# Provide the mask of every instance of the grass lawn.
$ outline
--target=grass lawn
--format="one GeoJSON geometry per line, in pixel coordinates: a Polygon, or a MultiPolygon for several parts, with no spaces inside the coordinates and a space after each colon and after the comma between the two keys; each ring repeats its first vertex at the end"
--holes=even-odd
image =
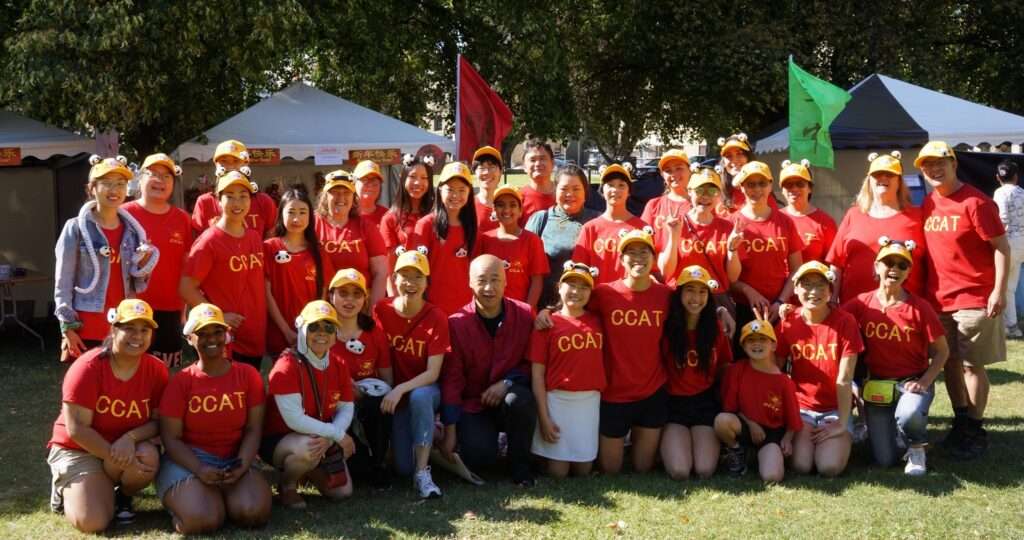
{"type": "MultiPolygon", "coordinates": [[[[836,480],[791,476],[781,485],[763,486],[753,471],[738,480],[721,474],[709,481],[675,482],[660,474],[599,477],[555,482],[542,478],[535,489],[522,490],[499,478],[478,489],[437,472],[436,478],[446,494],[442,500],[420,502],[404,481],[385,494],[358,489],[353,499],[332,505],[308,495],[309,509],[290,512],[275,506],[270,526],[257,532],[226,527],[220,535],[235,538],[283,536],[301,538],[367,537],[554,538],[788,538],[793,537],[1024,538],[1024,467],[1020,466],[1024,441],[1024,343],[1010,343],[1010,359],[990,370],[993,386],[989,408],[990,452],[980,462],[958,463],[945,459],[937,449],[929,454],[930,474],[917,480],[904,477],[901,469],[881,470],[869,464],[866,448],[856,448],[848,473],[836,480]]],[[[0,536],[7,538],[77,538],[64,520],[48,511],[49,476],[44,447],[58,409],[62,371],[51,353],[43,355],[15,332],[0,333],[0,412],[0,536]]],[[[139,517],[133,525],[110,528],[110,536],[158,538],[171,537],[170,521],[149,489],[135,500],[139,517]]],[[[940,389],[931,415],[932,440],[941,439],[949,425],[950,410],[944,389],[940,389]]]]}

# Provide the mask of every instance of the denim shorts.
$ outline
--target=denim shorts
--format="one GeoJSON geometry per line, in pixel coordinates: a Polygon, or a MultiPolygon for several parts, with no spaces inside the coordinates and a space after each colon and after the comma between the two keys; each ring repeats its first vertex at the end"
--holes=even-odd
{"type": "MultiPolygon", "coordinates": [[[[800,409],[800,415],[804,423],[814,427],[819,427],[828,421],[836,421],[840,418],[838,409],[821,412],[805,409],[800,409]]],[[[852,435],[854,431],[854,421],[852,413],[848,418],[847,427],[847,431],[852,435]]]]}
{"type": "MultiPolygon", "coordinates": [[[[162,500],[167,491],[184,481],[196,477],[191,471],[172,460],[168,454],[164,453],[161,458],[159,471],[156,480],[156,488],[158,499],[162,500]]],[[[217,468],[227,468],[237,457],[222,458],[195,447],[190,448],[202,464],[217,468]]]]}

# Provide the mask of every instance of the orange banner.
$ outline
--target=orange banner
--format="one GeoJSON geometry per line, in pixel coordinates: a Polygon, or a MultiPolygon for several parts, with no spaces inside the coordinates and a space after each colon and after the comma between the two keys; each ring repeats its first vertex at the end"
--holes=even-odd
{"type": "Polygon", "coordinates": [[[279,165],[281,160],[279,148],[248,148],[250,164],[271,165],[279,165]]]}
{"type": "Polygon", "coordinates": [[[19,147],[0,147],[0,166],[17,166],[21,165],[21,153],[19,147]]]}
{"type": "Polygon", "coordinates": [[[357,163],[364,160],[371,160],[380,165],[392,165],[401,163],[401,154],[400,149],[378,149],[350,150],[349,155],[349,162],[353,163],[357,163]]]}

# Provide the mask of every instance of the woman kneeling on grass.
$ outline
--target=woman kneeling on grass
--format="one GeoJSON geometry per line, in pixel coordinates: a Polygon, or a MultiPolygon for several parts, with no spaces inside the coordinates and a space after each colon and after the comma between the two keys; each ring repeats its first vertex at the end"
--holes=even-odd
{"type": "Polygon", "coordinates": [[[348,479],[345,457],[354,451],[354,442],[345,434],[353,417],[353,392],[351,378],[342,358],[332,351],[339,323],[335,309],[326,301],[316,300],[305,305],[296,321],[298,340],[294,349],[286,349],[277,360],[269,375],[269,395],[274,398],[269,403],[264,436],[260,450],[262,459],[281,471],[278,489],[278,502],[289,509],[301,509],[307,506],[297,491],[298,484],[306,478],[324,495],[333,499],[344,498],[352,494],[352,482],[348,479]]]}
{"type": "Polygon", "coordinates": [[[558,284],[558,294],[561,300],[561,307],[551,314],[552,328],[545,330],[535,329],[531,337],[529,356],[532,366],[532,387],[536,398],[538,419],[531,450],[534,454],[548,459],[547,471],[552,477],[565,478],[570,472],[576,476],[587,476],[598,453],[600,400],[606,384],[602,352],[604,337],[600,318],[585,309],[590,298],[597,270],[584,264],[567,261],[558,284]]]}
{"type": "Polygon", "coordinates": [[[171,514],[175,530],[182,535],[210,532],[221,527],[226,516],[239,526],[254,527],[264,526],[270,517],[271,493],[269,485],[260,473],[250,469],[259,448],[264,414],[264,387],[259,372],[249,364],[231,361],[225,353],[225,347],[230,340],[229,327],[220,308],[211,304],[199,304],[191,310],[183,331],[198,354],[198,361],[180,372],[170,382],[161,401],[160,434],[166,450],[157,480],[157,494],[171,514]]]}
{"type": "Polygon", "coordinates": [[[662,340],[662,355],[668,376],[668,419],[662,435],[660,450],[666,472],[675,480],[687,479],[692,471],[702,478],[707,478],[714,474],[718,464],[720,445],[714,431],[714,421],[721,409],[718,393],[718,383],[725,369],[733,361],[730,341],[716,317],[716,307],[710,296],[719,285],[702,266],[692,265],[683,269],[676,280],[677,286],[671,297],[662,340]]]}
{"type": "Polygon", "coordinates": [[[150,347],[155,324],[151,307],[141,300],[123,300],[107,315],[111,325],[108,337],[103,346],[85,352],[66,373],[63,383],[61,412],[53,426],[48,459],[52,475],[51,508],[64,516],[78,530],[89,533],[104,530],[114,516],[121,523],[132,521],[131,496],[151,483],[157,472],[159,453],[148,440],[157,435],[156,409],[168,380],[168,369],[159,359],[144,352],[150,347]]]}
{"type": "Polygon", "coordinates": [[[879,282],[878,289],[859,295],[842,306],[860,323],[866,346],[865,362],[870,376],[864,392],[869,436],[875,461],[887,468],[898,462],[900,442],[907,449],[905,474],[915,476],[925,474],[928,412],[934,396],[934,381],[942,371],[949,352],[943,328],[937,314],[927,301],[905,290],[903,285],[911,272],[915,243],[911,241],[897,242],[883,236],[879,242],[882,246],[876,257],[875,272],[879,282]]]}
{"type": "Polygon", "coordinates": [[[852,380],[858,354],[864,349],[856,319],[845,310],[827,305],[833,293],[832,283],[836,275],[823,263],[812,261],[802,265],[794,275],[795,291],[801,307],[788,314],[779,324],[778,358],[782,366],[788,359],[790,376],[796,386],[797,396],[806,430],[802,430],[795,439],[792,466],[798,473],[809,473],[815,468],[820,475],[831,477],[841,474],[846,467],[852,444],[852,380]]]}
{"type": "Polygon", "coordinates": [[[726,448],[725,462],[730,473],[739,476],[747,471],[747,448],[756,449],[760,476],[764,482],[782,482],[785,471],[785,457],[792,454],[794,435],[803,429],[793,383],[778,367],[775,361],[776,337],[771,326],[760,313],[754,313],[758,317],[742,328],[740,342],[747,359],[736,362],[727,372],[723,389],[723,411],[715,419],[715,432],[726,448]]]}

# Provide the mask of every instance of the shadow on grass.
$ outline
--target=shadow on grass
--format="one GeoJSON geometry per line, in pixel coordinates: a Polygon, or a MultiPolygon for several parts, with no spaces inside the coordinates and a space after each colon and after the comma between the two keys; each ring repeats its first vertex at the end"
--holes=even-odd
{"type": "Polygon", "coordinates": [[[1024,373],[1022,373],[994,367],[987,369],[987,371],[991,385],[995,386],[998,385],[1008,384],[1024,382],[1024,373]]]}

